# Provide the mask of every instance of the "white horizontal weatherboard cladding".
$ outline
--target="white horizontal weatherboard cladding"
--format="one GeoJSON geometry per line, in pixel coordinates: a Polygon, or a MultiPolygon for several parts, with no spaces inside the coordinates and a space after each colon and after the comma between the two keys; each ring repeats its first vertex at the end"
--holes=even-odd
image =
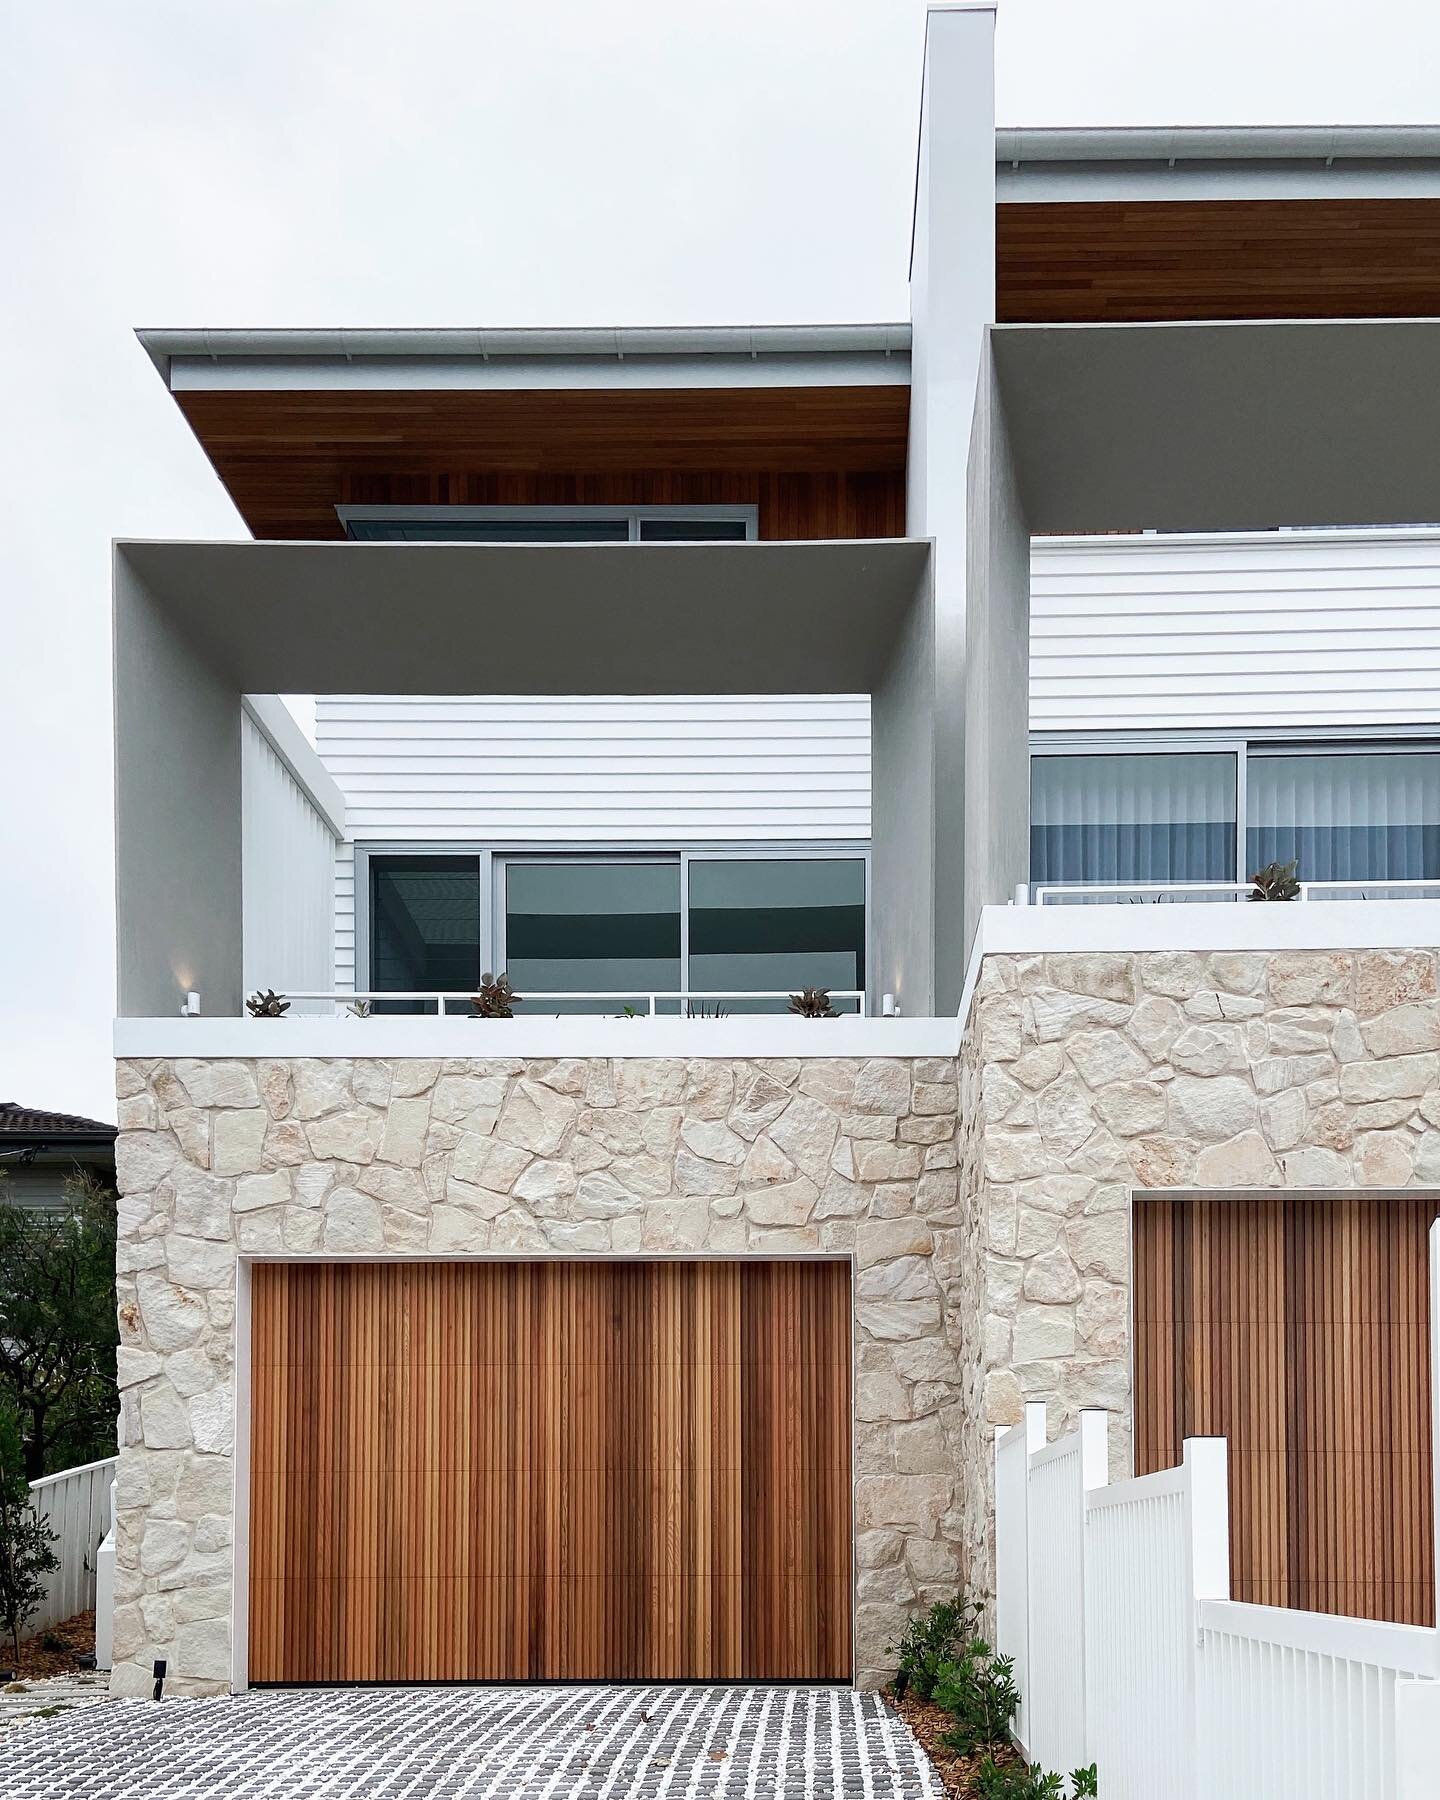
{"type": "Polygon", "coordinates": [[[1100,732],[1121,729],[1374,729],[1440,723],[1440,529],[1036,540],[1032,543],[1031,726],[1034,731],[1100,732]]]}
{"type": "MultiPolygon", "coordinates": [[[[543,698],[317,696],[316,748],[346,797],[348,830],[353,841],[525,845],[612,843],[665,844],[862,841],[869,839],[869,697],[706,696],[543,698]]],[[[335,981],[341,991],[354,988],[356,905],[353,842],[335,848],[335,981]]]]}
{"type": "Polygon", "coordinates": [[[243,924],[242,973],[247,993],[258,987],[285,990],[329,990],[333,984],[335,944],[335,836],[330,825],[248,712],[241,709],[241,751],[243,924]]]}
{"type": "Polygon", "coordinates": [[[346,796],[348,828],[356,842],[379,839],[533,844],[657,840],[673,843],[862,839],[869,836],[869,698],[739,696],[543,699],[345,696],[316,699],[316,748],[346,796]]]}

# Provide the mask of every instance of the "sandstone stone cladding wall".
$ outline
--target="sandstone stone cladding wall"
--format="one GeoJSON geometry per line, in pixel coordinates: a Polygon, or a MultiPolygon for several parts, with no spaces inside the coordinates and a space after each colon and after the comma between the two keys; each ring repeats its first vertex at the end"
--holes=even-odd
{"type": "Polygon", "coordinates": [[[966,1545],[985,1542],[985,1482],[966,1481],[980,1447],[980,1182],[972,1176],[960,1205],[958,1161],[978,1167],[980,1131],[959,1134],[956,1062],[941,1060],[354,1060],[132,1061],[118,1064],[120,1419],[113,1691],[148,1694],[154,1657],[168,1660],[167,1692],[224,1692],[231,1676],[236,1279],[239,1256],[845,1254],[854,1257],[858,1671],[868,1685],[880,1678],[907,1612],[967,1579],[966,1545]]]}
{"type": "MultiPolygon", "coordinates": [[[[961,1153],[961,1214],[981,1218],[984,1256],[983,1435],[1020,1420],[1025,1400],[1048,1400],[1052,1436],[1085,1405],[1112,1410],[1112,1474],[1130,1472],[1129,1205],[1134,1190],[1440,1186],[1440,1008],[1435,951],[1013,955],[986,958],[961,1055],[962,1093],[979,1086],[983,1119],[979,1156],[961,1153]]],[[[967,1564],[983,1586],[994,1563],[982,1522],[967,1542],[967,1564]]]]}

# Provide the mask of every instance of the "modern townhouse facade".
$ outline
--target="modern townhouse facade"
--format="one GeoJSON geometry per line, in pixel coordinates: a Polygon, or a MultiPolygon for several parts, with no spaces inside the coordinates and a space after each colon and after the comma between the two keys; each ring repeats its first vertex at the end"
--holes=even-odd
{"type": "Polygon", "coordinates": [[[992,1578],[993,1436],[1031,1400],[1111,1410],[1115,1472],[1161,1466],[1197,1431],[1228,1434],[1240,1597],[1415,1621],[1433,1618],[1424,1236],[1440,1205],[1440,811],[1433,459],[1440,271],[1440,137],[1426,133],[994,133],[988,8],[930,15],[908,324],[673,331],[145,332],[145,346],[258,541],[115,547],[122,1393],[113,1686],[147,1692],[157,1657],[183,1692],[292,1681],[491,1679],[881,1679],[912,1607],[992,1578]],[[1307,893],[1288,907],[1243,904],[1253,868],[1296,857],[1307,893]],[[503,968],[523,998],[512,1019],[465,1017],[483,974],[503,968]],[[826,987],[839,1018],[791,1016],[786,995],[826,987]],[[276,696],[315,694],[314,747],[276,696]],[[285,1017],[244,1017],[254,990],[287,996],[285,1017]]]}

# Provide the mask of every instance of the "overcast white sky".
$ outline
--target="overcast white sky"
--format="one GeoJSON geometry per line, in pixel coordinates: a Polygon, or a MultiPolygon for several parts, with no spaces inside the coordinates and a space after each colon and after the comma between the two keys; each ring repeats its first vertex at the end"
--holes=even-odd
{"type": "MultiPolygon", "coordinates": [[[[114,1118],[109,1032],[113,996],[108,547],[111,536],[244,536],[238,519],[131,334],[133,326],[782,322],[906,317],[905,269],[924,7],[920,0],[608,0],[0,0],[0,772],[0,1098],[114,1118]]],[[[1000,0],[997,85],[1000,124],[1431,123],[1439,119],[1440,8],[1401,0],[1000,0]]]]}

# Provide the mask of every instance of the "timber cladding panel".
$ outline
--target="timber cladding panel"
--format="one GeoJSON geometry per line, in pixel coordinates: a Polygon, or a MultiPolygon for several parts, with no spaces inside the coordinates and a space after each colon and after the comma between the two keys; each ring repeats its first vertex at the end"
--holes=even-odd
{"type": "Polygon", "coordinates": [[[855,387],[423,391],[333,390],[177,391],[177,401],[254,536],[267,539],[342,538],[336,504],[661,505],[754,503],[762,539],[880,538],[904,534],[909,388],[899,382],[855,387]]]}
{"type": "Polygon", "coordinates": [[[847,1680],[851,1679],[851,1306],[848,1262],[739,1260],[257,1264],[253,1270],[249,1678],[255,1683],[489,1680],[847,1680]]]}
{"type": "Polygon", "coordinates": [[[1188,1435],[1223,1435],[1229,1438],[1232,1594],[1237,1600],[1422,1625],[1435,1623],[1431,1489],[1428,1232],[1440,1209],[1436,1199],[1397,1194],[1380,1198],[1142,1199],[1134,1207],[1136,1470],[1141,1474],[1176,1464],[1188,1435]]]}
{"type": "Polygon", "coordinates": [[[1429,317],[1440,311],[1440,199],[1339,198],[1296,200],[1037,202],[1000,205],[997,210],[998,319],[1002,322],[1050,323],[1291,318],[1429,317]]]}

